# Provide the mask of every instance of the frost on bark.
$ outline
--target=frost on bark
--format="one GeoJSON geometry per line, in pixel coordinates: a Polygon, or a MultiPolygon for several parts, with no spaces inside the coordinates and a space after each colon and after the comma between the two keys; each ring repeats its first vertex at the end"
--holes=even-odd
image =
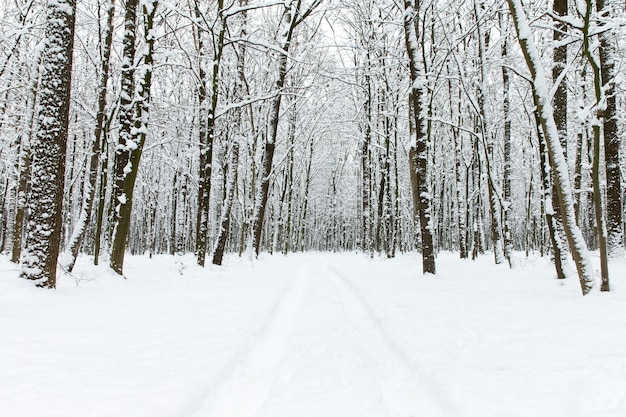
{"type": "Polygon", "coordinates": [[[19,176],[17,192],[17,201],[14,228],[14,235],[11,260],[15,263],[19,262],[21,255],[23,239],[23,231],[28,198],[27,194],[30,181],[31,169],[31,143],[35,126],[35,115],[38,93],[41,56],[39,53],[35,60],[35,72],[32,77],[30,89],[29,104],[28,102],[26,128],[22,134],[20,143],[19,164],[19,176]]]}
{"type": "Polygon", "coordinates": [[[533,81],[533,93],[542,129],[547,145],[549,158],[553,169],[566,236],[576,265],[583,295],[587,294],[594,286],[594,278],[595,274],[590,255],[580,229],[576,223],[572,192],[566,160],[561,146],[550,100],[547,76],[544,69],[520,0],[507,0],[508,5],[515,24],[519,42],[533,81]]]}
{"type": "Polygon", "coordinates": [[[129,228],[128,221],[124,222],[124,212],[131,212],[128,208],[129,202],[124,192],[125,179],[132,170],[130,155],[136,144],[133,139],[132,130],[134,122],[134,113],[133,100],[135,85],[134,79],[135,71],[134,67],[136,46],[135,46],[137,26],[137,10],[138,0],[127,0],[125,5],[124,26],[123,49],[121,75],[121,85],[119,111],[119,125],[118,142],[115,151],[113,194],[115,207],[113,214],[113,238],[118,241],[112,248],[110,263],[111,268],[120,275],[122,275],[126,238],[129,228]]]}
{"type": "MultiPolygon", "coordinates": [[[[196,240],[196,255],[198,265],[204,266],[208,242],[212,167],[213,161],[213,147],[216,130],[216,113],[219,95],[220,67],[227,29],[226,22],[226,16],[223,12],[224,4],[223,0],[217,0],[217,25],[212,30],[217,33],[217,39],[214,40],[215,48],[211,72],[211,91],[210,102],[206,103],[206,69],[204,69],[204,54],[205,42],[203,38],[205,30],[199,30],[199,42],[198,48],[200,53],[200,80],[201,86],[199,91],[201,112],[207,111],[206,116],[202,114],[200,118],[203,124],[200,130],[200,159],[198,221],[196,240]]],[[[196,4],[196,17],[202,17],[196,4]]]]}
{"type": "Polygon", "coordinates": [[[102,45],[102,53],[100,67],[100,77],[97,92],[97,109],[95,125],[89,162],[88,175],[83,187],[83,198],[79,218],[71,235],[67,249],[68,253],[65,260],[68,271],[72,271],[87,229],[91,219],[95,194],[101,150],[101,142],[105,116],[106,104],[107,86],[109,77],[110,59],[113,33],[114,3],[115,0],[110,0],[106,6],[106,11],[107,21],[104,30],[104,45],[102,45]]]}
{"type": "Polygon", "coordinates": [[[419,50],[416,26],[417,22],[416,18],[417,12],[415,5],[415,0],[405,0],[404,4],[405,10],[404,22],[405,40],[409,61],[413,114],[415,121],[415,135],[412,146],[414,150],[412,161],[412,167],[416,174],[419,208],[420,228],[422,245],[423,273],[436,273],[434,251],[432,237],[431,195],[428,182],[428,149],[427,136],[424,131],[425,120],[422,99],[424,78],[419,69],[419,50]]]}
{"type": "Polygon", "coordinates": [[[618,11],[612,8],[613,0],[597,0],[596,5],[602,25],[611,30],[601,31],[599,38],[599,53],[601,81],[606,103],[603,116],[604,148],[606,183],[606,204],[607,216],[606,221],[608,257],[624,256],[623,240],[622,195],[620,165],[620,157],[621,139],[618,128],[617,93],[615,86],[615,67],[617,54],[616,36],[615,29],[606,26],[617,24],[611,20],[618,11]]]}
{"type": "Polygon", "coordinates": [[[110,268],[122,276],[126,244],[130,226],[134,187],[145,140],[147,135],[150,94],[153,66],[153,54],[155,37],[153,32],[154,18],[158,3],[154,0],[146,0],[141,2],[144,27],[145,45],[142,58],[142,62],[139,68],[138,85],[136,93],[134,86],[135,67],[134,63],[136,34],[137,0],[129,0],[126,5],[125,18],[125,28],[122,76],[122,87],[120,101],[120,130],[116,152],[114,193],[116,206],[114,212],[113,242],[110,263],[110,268]]]}
{"type": "Polygon", "coordinates": [[[552,209],[553,205],[553,189],[551,178],[551,171],[545,138],[541,126],[541,121],[536,109],[534,115],[539,147],[540,168],[542,183],[542,203],[545,213],[546,221],[548,228],[548,233],[554,253],[554,260],[556,273],[558,279],[565,279],[562,260],[561,249],[564,246],[565,242],[560,241],[560,236],[556,231],[556,227],[552,209]]]}
{"type": "Polygon", "coordinates": [[[480,136],[482,140],[486,155],[485,162],[487,174],[487,178],[489,205],[491,216],[491,234],[493,243],[494,257],[495,264],[500,264],[505,261],[502,232],[502,223],[499,199],[499,191],[495,182],[493,165],[495,142],[491,126],[490,116],[487,109],[486,104],[488,89],[487,83],[488,81],[486,51],[488,44],[486,35],[483,31],[482,27],[483,11],[483,5],[481,0],[474,0],[474,7],[477,23],[478,49],[480,64],[480,79],[478,91],[478,105],[480,113],[480,136]]]}
{"type": "Polygon", "coordinates": [[[32,177],[37,180],[32,181],[29,202],[31,220],[28,225],[25,250],[23,258],[22,277],[36,281],[39,286],[52,288],[56,286],[57,257],[59,253],[62,222],[62,203],[64,188],[64,177],[69,115],[73,42],[76,4],[74,0],[53,0],[48,2],[46,14],[46,37],[43,55],[39,98],[38,127],[32,143],[32,177]]]}
{"type": "MultiPolygon", "coordinates": [[[[557,83],[553,101],[554,116],[560,143],[567,160],[567,146],[568,142],[567,117],[568,98],[567,91],[567,79],[562,75],[567,65],[567,43],[564,43],[567,36],[567,25],[559,21],[555,21],[555,29],[553,32],[553,39],[555,44],[553,52],[552,78],[553,82],[557,83]]],[[[552,194],[552,212],[551,216],[552,226],[551,233],[556,233],[551,237],[555,259],[557,256],[561,259],[555,261],[557,272],[557,277],[561,279],[566,277],[562,267],[559,265],[565,265],[568,259],[566,241],[558,194],[554,188],[552,194]]],[[[568,0],[554,0],[552,12],[557,16],[566,16],[568,13],[568,0]]],[[[557,182],[552,181],[553,188],[557,182]]]]}
{"type": "Polygon", "coordinates": [[[363,124],[363,142],[361,148],[361,194],[362,224],[361,229],[362,239],[362,250],[373,257],[373,236],[372,217],[371,196],[372,192],[370,144],[372,140],[371,127],[372,122],[371,99],[371,84],[369,70],[370,61],[369,52],[366,53],[365,76],[366,99],[363,104],[363,108],[365,116],[365,121],[363,124]]]}
{"type": "Polygon", "coordinates": [[[598,233],[598,240],[600,256],[601,276],[601,291],[609,291],[609,278],[607,244],[607,229],[605,221],[605,211],[603,205],[603,195],[600,183],[600,168],[601,126],[602,113],[607,110],[605,92],[601,72],[601,65],[598,61],[591,45],[591,20],[592,4],[591,0],[587,0],[586,5],[586,10],[584,15],[583,38],[583,54],[592,68],[594,84],[594,89],[596,101],[594,105],[596,114],[592,122],[593,136],[593,152],[592,175],[593,195],[594,211],[598,233]]]}
{"type": "MultiPolygon", "coordinates": [[[[237,172],[239,161],[240,136],[243,136],[243,110],[240,106],[233,110],[233,116],[236,132],[236,136],[233,141],[231,149],[231,157],[227,173],[225,197],[220,220],[220,227],[215,247],[213,253],[212,263],[216,265],[221,265],[229,233],[231,214],[237,182],[237,172]]],[[[245,68],[246,44],[242,42],[238,47],[237,54],[237,76],[233,94],[235,103],[243,101],[245,93],[245,68]]],[[[241,19],[238,33],[238,37],[242,39],[246,37],[247,14],[244,10],[241,14],[241,19]]],[[[247,0],[240,0],[240,6],[247,6],[247,0]]]]}
{"type": "MultiPolygon", "coordinates": [[[[506,66],[502,66],[503,104],[504,130],[503,134],[504,168],[503,205],[504,252],[504,254],[512,268],[512,253],[513,249],[511,229],[511,210],[512,196],[511,181],[512,173],[511,150],[511,123],[510,100],[510,78],[509,71],[506,66]]],[[[501,13],[499,13],[501,34],[502,34],[501,56],[504,61],[508,58],[508,26],[507,21],[501,13]]]]}

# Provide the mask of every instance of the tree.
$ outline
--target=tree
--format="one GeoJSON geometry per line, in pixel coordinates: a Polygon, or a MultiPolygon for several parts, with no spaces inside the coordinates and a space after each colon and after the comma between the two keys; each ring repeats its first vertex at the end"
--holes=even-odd
{"type": "Polygon", "coordinates": [[[46,38],[42,61],[41,87],[39,95],[38,128],[32,144],[32,175],[38,180],[32,182],[29,203],[31,220],[28,224],[28,231],[21,275],[25,278],[37,281],[38,286],[55,288],[57,263],[60,245],[62,221],[62,202],[64,187],[65,161],[69,119],[73,45],[76,4],[74,0],[59,0],[48,3],[46,17],[46,38]]]}
{"type": "MultiPolygon", "coordinates": [[[[606,191],[607,203],[607,248],[609,257],[623,256],[624,252],[623,243],[623,229],[622,188],[620,164],[621,137],[618,129],[617,90],[615,84],[615,66],[618,54],[617,52],[615,22],[611,20],[618,12],[618,4],[610,0],[596,0],[596,8],[601,20],[599,38],[599,60],[602,89],[606,101],[603,117],[603,122],[605,169],[607,187],[606,191]]],[[[587,1],[587,8],[591,7],[591,3],[587,1]]]]}
{"type": "Polygon", "coordinates": [[[115,10],[115,0],[110,0],[106,5],[106,12],[107,20],[102,34],[103,42],[101,48],[100,77],[97,92],[97,110],[87,177],[84,183],[83,198],[81,207],[80,216],[68,243],[68,253],[66,261],[66,268],[71,272],[74,266],[81,245],[91,219],[99,168],[103,132],[105,121],[105,113],[107,102],[107,84],[108,84],[113,33],[113,21],[115,10]]]}
{"type": "MultiPolygon", "coordinates": [[[[216,113],[219,95],[220,65],[222,59],[227,28],[227,16],[224,12],[224,0],[217,0],[217,27],[210,31],[217,34],[217,38],[213,40],[214,48],[214,55],[212,60],[210,84],[211,88],[210,100],[207,104],[206,89],[207,77],[204,60],[206,60],[205,52],[206,42],[205,35],[206,29],[199,29],[198,40],[198,50],[200,54],[200,66],[199,71],[201,84],[199,88],[200,112],[201,125],[200,130],[200,157],[198,222],[196,240],[196,255],[198,265],[204,266],[208,242],[210,203],[211,179],[213,164],[213,149],[216,131],[216,113]]],[[[197,0],[195,7],[197,20],[201,20],[202,16],[199,9],[197,0]]]]}
{"type": "MultiPolygon", "coordinates": [[[[596,101],[594,105],[596,112],[596,118],[592,121],[593,135],[593,160],[592,171],[593,199],[600,253],[601,275],[602,282],[601,287],[601,291],[609,291],[609,278],[608,263],[607,240],[607,229],[604,216],[603,195],[600,184],[600,162],[601,130],[600,121],[603,117],[603,112],[607,109],[606,102],[605,92],[603,88],[603,81],[601,66],[598,62],[591,45],[591,22],[592,4],[591,0],[587,0],[584,17],[583,36],[583,52],[592,69],[594,84],[594,89],[596,101]]],[[[620,231],[621,229],[621,212],[620,214],[620,231]]],[[[607,133],[605,129],[605,143],[607,133]]],[[[607,174],[609,170],[607,162],[607,174]]],[[[621,194],[618,190],[618,195],[621,194]]]]}
{"type": "Polygon", "coordinates": [[[554,117],[549,95],[547,77],[537,49],[522,5],[520,0],[507,0],[517,33],[520,46],[532,77],[534,100],[540,120],[541,127],[546,141],[551,166],[554,171],[556,186],[559,198],[559,203],[563,217],[565,231],[576,266],[583,295],[587,294],[594,286],[594,270],[586,244],[576,222],[571,188],[568,171],[563,150],[560,144],[558,131],[554,117]]]}
{"type": "Polygon", "coordinates": [[[252,247],[257,257],[260,249],[262,229],[268,200],[271,174],[278,130],[282,98],[282,91],[288,71],[289,54],[295,29],[301,23],[319,6],[322,0],[315,0],[305,11],[301,13],[302,0],[290,0],[285,2],[279,29],[279,40],[278,74],[274,84],[274,90],[278,93],[271,101],[267,136],[264,147],[263,160],[258,177],[261,182],[255,197],[255,210],[253,218],[253,226],[252,247]]]}
{"type": "Polygon", "coordinates": [[[114,194],[116,198],[113,233],[113,243],[110,263],[110,267],[119,275],[123,275],[123,265],[127,239],[130,228],[132,205],[134,188],[144,144],[147,135],[149,106],[153,67],[153,52],[156,35],[153,31],[154,27],[154,18],[158,4],[157,0],[147,0],[141,3],[144,21],[144,35],[146,44],[142,57],[137,91],[135,93],[135,70],[134,59],[135,55],[136,23],[138,0],[128,0],[126,4],[125,17],[125,28],[122,76],[122,88],[120,100],[120,130],[116,152],[114,194]]]}
{"type": "Polygon", "coordinates": [[[415,0],[405,0],[404,5],[405,10],[404,25],[406,47],[409,58],[412,104],[412,114],[415,120],[415,136],[412,140],[413,154],[411,170],[415,170],[419,207],[420,228],[422,245],[423,273],[436,273],[434,251],[432,240],[431,196],[428,184],[428,146],[424,129],[425,119],[422,100],[424,95],[423,88],[424,79],[419,69],[419,47],[416,26],[418,22],[416,18],[418,12],[415,0]]]}

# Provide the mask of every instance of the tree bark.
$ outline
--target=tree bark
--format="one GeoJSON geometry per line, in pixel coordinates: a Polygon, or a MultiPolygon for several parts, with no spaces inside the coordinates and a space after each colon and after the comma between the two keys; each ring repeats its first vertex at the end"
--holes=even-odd
{"type": "Polygon", "coordinates": [[[72,271],[92,215],[93,205],[98,175],[99,162],[101,151],[101,140],[104,124],[106,105],[107,86],[109,77],[110,59],[113,34],[113,21],[115,9],[114,4],[115,0],[111,0],[107,5],[107,21],[104,30],[104,43],[102,47],[102,54],[100,68],[100,79],[98,87],[98,96],[97,100],[98,106],[96,117],[96,121],[89,164],[88,177],[84,184],[83,197],[79,219],[71,236],[68,244],[66,266],[68,271],[72,271]]]}
{"type": "MultiPolygon", "coordinates": [[[[277,96],[273,98],[270,111],[268,130],[268,135],[266,139],[263,155],[263,163],[261,167],[261,171],[258,176],[261,181],[261,185],[257,189],[257,193],[255,199],[255,213],[253,217],[253,237],[252,246],[256,256],[259,256],[262,232],[269,191],[275,145],[278,133],[278,126],[282,97],[282,90],[284,86],[287,73],[288,56],[294,31],[297,25],[304,17],[300,15],[301,0],[297,0],[285,4],[280,27],[279,49],[280,48],[278,75],[274,85],[274,90],[278,92],[277,96]]],[[[311,7],[307,14],[313,9],[311,7]]]]}
{"type": "MultiPolygon", "coordinates": [[[[623,222],[621,174],[620,169],[621,138],[618,127],[617,98],[617,91],[615,87],[615,65],[617,54],[616,35],[615,30],[609,30],[600,33],[599,57],[602,88],[604,92],[606,105],[604,110],[603,121],[605,169],[606,181],[606,199],[607,217],[606,221],[608,257],[619,257],[624,255],[623,238],[623,222]]],[[[611,24],[610,20],[617,11],[612,8],[611,0],[596,0],[596,6],[601,19],[606,19],[604,25],[611,24]]]]}
{"type": "MultiPolygon", "coordinates": [[[[217,0],[217,20],[219,29],[217,29],[217,38],[215,42],[215,50],[212,64],[211,87],[211,97],[206,118],[206,134],[201,134],[200,152],[201,156],[200,171],[199,205],[198,209],[199,217],[196,240],[196,255],[198,265],[204,266],[208,243],[210,204],[211,181],[213,158],[213,148],[216,130],[216,113],[219,95],[220,67],[225,40],[225,35],[227,30],[226,17],[223,13],[224,0],[217,0]]],[[[199,48],[201,53],[205,45],[201,43],[199,48]]],[[[201,75],[201,85],[204,89],[204,80],[201,75]]],[[[201,60],[201,74],[203,63],[201,60]]],[[[201,40],[202,33],[198,36],[201,40]]],[[[203,111],[203,104],[200,111],[203,111]]]]}
{"type": "Polygon", "coordinates": [[[32,143],[32,176],[38,180],[32,183],[29,204],[31,220],[28,225],[28,231],[21,275],[25,278],[37,281],[38,286],[55,288],[56,282],[57,259],[59,254],[62,223],[62,203],[64,188],[65,159],[68,136],[72,66],[72,59],[76,4],[74,0],[48,2],[46,16],[46,39],[43,53],[40,96],[37,132],[32,143]]]}
{"type": "Polygon", "coordinates": [[[413,168],[416,174],[419,205],[420,231],[421,232],[423,273],[435,274],[436,270],[433,243],[432,238],[431,195],[427,176],[428,172],[428,149],[427,136],[424,130],[425,120],[422,99],[424,93],[423,86],[425,79],[419,68],[419,52],[417,32],[416,28],[417,22],[416,17],[418,12],[415,0],[405,0],[404,4],[405,12],[404,22],[405,42],[409,60],[410,75],[414,121],[416,128],[412,146],[414,149],[413,168]]]}
{"type": "Polygon", "coordinates": [[[584,296],[593,288],[595,274],[590,255],[580,230],[576,224],[573,204],[572,191],[566,162],[560,142],[547,87],[547,77],[541,63],[540,55],[536,48],[524,10],[520,0],[507,0],[515,25],[520,45],[533,80],[533,93],[540,121],[547,145],[551,165],[555,173],[555,178],[561,210],[564,217],[564,228],[577,269],[582,292],[584,296]]]}
{"type": "MultiPolygon", "coordinates": [[[[110,266],[119,275],[123,274],[124,255],[130,226],[134,187],[138,172],[139,165],[147,133],[149,105],[153,66],[153,54],[155,37],[152,31],[158,2],[153,0],[150,8],[143,4],[144,32],[146,46],[143,53],[140,80],[136,95],[137,99],[133,101],[132,96],[124,97],[125,93],[134,90],[134,66],[123,68],[122,89],[122,97],[120,101],[120,127],[119,142],[116,151],[116,165],[115,169],[116,179],[115,188],[117,192],[117,206],[115,210],[113,241],[110,266]],[[124,88],[130,86],[130,90],[124,88]]],[[[126,22],[126,35],[124,39],[124,58],[126,64],[134,62],[136,27],[136,3],[132,10],[127,9],[126,22]]],[[[136,0],[132,0],[127,3],[127,7],[131,7],[136,0]]]]}
{"type": "Polygon", "coordinates": [[[607,229],[605,221],[605,211],[603,205],[603,195],[600,184],[600,155],[601,137],[600,124],[603,117],[602,111],[606,111],[607,107],[603,107],[606,99],[601,71],[601,63],[598,63],[590,45],[591,28],[590,25],[592,6],[591,0],[587,0],[586,5],[586,12],[584,16],[583,39],[583,52],[593,71],[595,98],[596,115],[597,119],[592,123],[593,135],[593,158],[592,171],[593,199],[596,224],[598,231],[598,239],[600,255],[601,275],[601,291],[609,291],[609,277],[607,243],[607,229]]]}

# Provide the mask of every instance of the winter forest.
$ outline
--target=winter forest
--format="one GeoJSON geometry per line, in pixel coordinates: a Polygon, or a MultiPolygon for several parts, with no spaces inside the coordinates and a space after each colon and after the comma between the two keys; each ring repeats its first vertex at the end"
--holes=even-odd
{"type": "MultiPolygon", "coordinates": [[[[139,301],[131,295],[152,285],[144,275],[187,277],[194,284],[159,281],[154,290],[163,292],[146,311],[183,315],[181,304],[198,302],[225,309],[224,325],[207,326],[216,332],[229,326],[261,340],[235,359],[224,359],[241,341],[203,333],[205,347],[226,339],[214,363],[242,362],[243,375],[223,370],[182,414],[163,409],[163,415],[303,416],[307,413],[273,413],[281,402],[276,385],[286,364],[260,352],[271,351],[286,359],[297,344],[299,324],[313,319],[315,303],[330,316],[336,297],[371,361],[380,360],[383,411],[354,409],[336,416],[406,416],[420,409],[430,416],[501,415],[502,409],[461,395],[456,376],[432,369],[417,379],[411,369],[428,367],[406,352],[424,350],[398,322],[426,314],[410,301],[411,290],[422,294],[436,313],[436,303],[461,305],[476,295],[487,304],[474,306],[485,316],[501,314],[514,323],[520,311],[535,317],[522,302],[503,313],[486,299],[505,297],[536,301],[542,287],[565,312],[575,312],[584,294],[592,323],[625,311],[619,290],[624,274],[624,137],[626,114],[626,5],[613,0],[0,0],[0,270],[7,293],[0,297],[0,328],[4,329],[1,304],[17,306],[30,297],[55,306],[57,296],[75,306],[71,288],[109,285],[131,304],[139,301]],[[190,284],[177,309],[161,301],[190,284]],[[231,410],[249,379],[257,382],[240,403],[250,409],[231,410]],[[230,277],[233,283],[201,282],[200,277],[230,277]],[[226,300],[246,310],[248,319],[237,316],[226,300]],[[263,366],[274,367],[270,383],[264,379],[263,366]],[[237,281],[243,275],[266,277],[261,281],[237,281]],[[444,285],[449,298],[438,295],[433,285],[444,285]],[[462,273],[484,283],[463,283],[462,273]],[[496,284],[498,275],[514,281],[496,284]]],[[[612,387],[607,414],[626,412],[626,380],[607,371],[593,380],[612,387]]],[[[535,414],[518,394],[520,415],[589,416],[604,409],[596,405],[550,406],[535,414]]],[[[463,327],[451,345],[466,346],[465,323],[438,316],[441,327],[463,327]]],[[[114,411],[78,415],[140,415],[126,401],[114,411]]],[[[596,350],[591,331],[568,343],[596,350]]],[[[598,338],[611,346],[624,345],[626,333],[598,338]]],[[[309,398],[311,416],[334,415],[309,398]]],[[[626,349],[614,353],[626,374],[626,349]]],[[[536,335],[536,341],[556,332],[557,325],[536,335]]],[[[12,401],[16,417],[29,405],[12,401]]],[[[548,352],[562,341],[543,341],[548,352]]],[[[22,382],[42,376],[35,368],[22,382]]],[[[44,316],[52,312],[40,306],[33,310],[44,316]]],[[[0,378],[0,387],[13,384],[10,378],[0,378]]],[[[540,315],[532,329],[544,329],[540,315]]],[[[474,328],[472,343],[482,334],[474,328]]],[[[329,343],[334,333],[320,338],[329,343]]]]}
{"type": "Polygon", "coordinates": [[[2,81],[2,247],[14,262],[23,261],[22,275],[54,288],[59,252],[61,268],[71,271],[79,251],[90,254],[96,264],[106,259],[117,274],[123,274],[124,253],[195,253],[198,265],[221,263],[224,252],[359,251],[390,256],[418,248],[423,254],[423,272],[434,273],[437,251],[459,251],[461,258],[475,257],[491,249],[496,264],[510,262],[512,251],[552,253],[559,278],[571,253],[585,294],[596,279],[588,250],[600,249],[602,290],[609,290],[608,257],[624,255],[619,115],[624,113],[622,64],[624,9],[618,2],[504,2],[472,1],[430,2],[340,1],[217,2],[98,1],[3,1],[2,81]]]}

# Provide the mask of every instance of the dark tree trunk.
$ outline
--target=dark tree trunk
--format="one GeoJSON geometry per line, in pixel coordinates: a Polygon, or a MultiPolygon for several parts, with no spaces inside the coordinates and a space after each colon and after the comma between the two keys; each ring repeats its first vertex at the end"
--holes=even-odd
{"type": "MultiPolygon", "coordinates": [[[[142,75],[137,94],[136,102],[131,101],[123,103],[128,106],[125,116],[129,116],[127,120],[122,120],[122,104],[120,100],[120,124],[128,122],[120,127],[120,142],[116,150],[116,164],[115,171],[116,177],[117,201],[118,205],[115,211],[114,228],[114,236],[110,264],[111,268],[117,273],[122,275],[126,244],[130,226],[134,187],[137,176],[140,161],[146,137],[153,63],[153,54],[155,37],[152,32],[157,5],[157,1],[153,0],[150,10],[143,4],[144,32],[146,45],[143,55],[142,75]],[[130,130],[122,132],[122,127],[130,130]],[[130,170],[126,167],[130,163],[130,170]]],[[[125,50],[132,44],[132,56],[134,57],[135,24],[133,19],[133,35],[129,34],[128,26],[124,42],[125,50]]],[[[131,17],[136,17],[136,7],[127,15],[126,24],[130,24],[131,17]]],[[[128,68],[126,77],[134,78],[134,68],[128,68]]],[[[134,82],[130,82],[130,87],[134,87],[134,82]]],[[[122,96],[126,92],[123,87],[122,96]]],[[[134,62],[132,59],[126,62],[134,62]]],[[[123,78],[123,82],[129,82],[123,78]]]]}
{"type": "MultiPolygon", "coordinates": [[[[567,65],[567,43],[563,43],[567,35],[567,25],[560,22],[555,22],[555,29],[553,32],[553,38],[555,45],[553,52],[552,79],[555,83],[562,77],[562,79],[558,84],[555,92],[553,101],[554,117],[559,136],[559,140],[566,159],[568,154],[567,105],[568,100],[567,89],[567,79],[561,75],[567,65]]],[[[560,264],[567,263],[567,250],[566,241],[558,193],[555,187],[556,182],[552,181],[553,186],[552,193],[552,213],[553,231],[557,236],[552,239],[552,243],[560,246],[554,250],[555,256],[559,255],[561,258],[560,264]]],[[[553,4],[553,13],[558,16],[566,16],[568,13],[568,0],[555,0],[553,4]]],[[[558,278],[566,278],[562,271],[558,278]]]]}
{"type": "Polygon", "coordinates": [[[111,0],[107,5],[107,21],[104,30],[104,43],[102,47],[102,53],[100,71],[100,79],[98,87],[98,96],[97,100],[98,106],[95,125],[88,171],[88,180],[84,183],[83,200],[79,219],[71,236],[68,246],[69,256],[67,260],[67,269],[71,272],[74,267],[76,259],[91,218],[98,174],[99,162],[101,151],[101,143],[102,131],[104,127],[106,104],[107,86],[109,77],[110,59],[113,33],[114,4],[114,0],[111,0]]]}
{"type": "Polygon", "coordinates": [[[419,61],[418,40],[416,26],[418,22],[417,17],[418,12],[415,0],[404,0],[405,11],[404,26],[406,47],[409,58],[410,76],[413,98],[412,103],[415,127],[414,151],[413,168],[416,174],[419,205],[420,230],[421,234],[423,266],[423,273],[429,273],[434,274],[436,271],[432,236],[431,197],[427,176],[428,172],[428,149],[427,136],[424,130],[425,119],[422,104],[422,97],[424,93],[421,85],[424,80],[419,68],[419,61]]]}
{"type": "MultiPolygon", "coordinates": [[[[511,184],[512,174],[511,151],[511,125],[510,102],[510,80],[509,71],[506,66],[502,66],[503,104],[504,130],[503,135],[504,147],[504,175],[503,198],[503,216],[504,238],[504,254],[508,261],[510,266],[512,266],[512,254],[513,248],[511,228],[511,214],[512,193],[511,184]]],[[[508,58],[508,26],[507,21],[501,13],[500,16],[500,28],[502,36],[501,56],[504,61],[508,58]]]]}
{"type": "Polygon", "coordinates": [[[287,66],[288,62],[288,54],[290,50],[293,33],[298,23],[305,17],[300,15],[300,10],[301,0],[296,0],[295,3],[286,3],[282,18],[283,23],[286,27],[282,30],[283,36],[280,40],[280,49],[278,75],[274,85],[274,89],[278,94],[273,100],[271,105],[268,135],[266,139],[263,157],[263,162],[259,176],[261,183],[255,198],[255,213],[253,221],[253,247],[256,257],[259,253],[264,219],[269,192],[270,178],[272,171],[273,159],[278,130],[278,126],[282,97],[282,92],[288,70],[287,66]]]}
{"type": "MultiPolygon", "coordinates": [[[[599,50],[601,81],[605,96],[606,106],[603,118],[605,170],[607,187],[606,191],[607,203],[606,201],[607,216],[606,220],[608,256],[613,257],[624,256],[623,242],[622,193],[620,167],[620,158],[621,138],[618,127],[617,101],[615,85],[615,62],[618,55],[615,37],[617,35],[614,30],[600,33],[600,46],[599,50]]],[[[596,7],[603,19],[611,19],[616,12],[610,8],[610,0],[596,0],[596,7]]]]}
{"type": "MultiPolygon", "coordinates": [[[[199,223],[197,228],[196,245],[197,264],[204,267],[208,242],[210,203],[211,181],[213,158],[213,148],[216,131],[216,113],[219,95],[220,67],[227,28],[226,23],[226,18],[223,12],[224,3],[223,0],[217,0],[217,10],[219,26],[217,38],[215,42],[215,53],[212,63],[211,90],[211,100],[209,104],[208,113],[206,117],[206,135],[201,135],[201,150],[200,179],[199,206],[198,210],[199,214],[199,223]]],[[[204,84],[203,76],[200,83],[204,84]]],[[[204,48],[201,43],[200,48],[204,48]]],[[[204,65],[201,61],[201,67],[204,65]]]]}
{"type": "Polygon", "coordinates": [[[115,150],[115,161],[113,191],[112,195],[113,199],[113,236],[114,240],[110,262],[111,268],[121,276],[123,271],[124,254],[126,246],[126,239],[130,226],[130,204],[129,197],[126,193],[125,186],[127,174],[126,170],[130,162],[132,149],[135,145],[132,129],[134,125],[134,113],[133,98],[135,93],[134,89],[136,39],[137,23],[137,10],[138,0],[127,0],[125,5],[123,51],[123,61],[121,71],[121,89],[119,111],[119,126],[118,143],[115,150]]]}

